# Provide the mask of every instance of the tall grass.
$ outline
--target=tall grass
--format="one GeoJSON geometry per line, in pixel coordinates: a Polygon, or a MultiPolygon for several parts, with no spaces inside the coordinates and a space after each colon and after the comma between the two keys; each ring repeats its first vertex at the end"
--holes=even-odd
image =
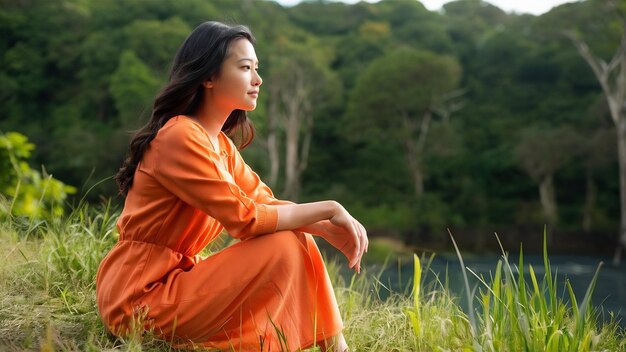
{"type": "MultiPolygon", "coordinates": [[[[532,267],[528,267],[530,278],[527,282],[523,274],[527,270],[521,258],[517,265],[510,264],[506,255],[498,262],[492,275],[487,278],[476,275],[480,280],[477,288],[466,287],[470,300],[479,306],[465,313],[458,301],[447,289],[446,281],[429,271],[431,258],[415,259],[412,292],[391,293],[381,280],[381,271],[366,270],[360,275],[347,276],[340,273],[344,262],[329,261],[327,267],[334,285],[346,328],[344,333],[352,351],[613,351],[626,350],[626,337],[615,322],[599,325],[596,310],[591,306],[592,282],[586,296],[579,302],[568,283],[566,288],[571,305],[558,295],[556,275],[552,276],[546,249],[544,253],[546,274],[539,281],[532,267]]],[[[95,304],[95,275],[100,260],[116,241],[115,223],[118,213],[107,203],[97,207],[80,206],[65,218],[37,222],[13,218],[0,222],[0,350],[19,351],[28,350],[59,351],[172,351],[169,345],[142,331],[122,339],[110,337],[100,321],[95,304]]]]}
{"type": "MultiPolygon", "coordinates": [[[[545,275],[539,281],[531,264],[528,268],[530,282],[526,282],[523,252],[521,248],[518,265],[509,263],[508,255],[502,247],[502,258],[497,263],[494,271],[489,278],[477,274],[464,266],[461,254],[452,236],[451,238],[457,253],[463,274],[468,303],[468,314],[461,313],[462,317],[457,323],[466,327],[461,336],[454,335],[462,341],[456,349],[472,351],[544,351],[548,352],[593,351],[626,351],[626,337],[615,321],[602,325],[598,318],[598,310],[590,303],[602,262],[599,264],[582,300],[579,304],[569,281],[565,281],[564,287],[567,291],[569,300],[558,295],[557,274],[554,274],[548,257],[546,237],[544,232],[543,254],[545,275]],[[474,288],[470,287],[466,271],[478,278],[479,286],[474,288]],[[474,310],[474,300],[479,303],[479,309],[474,310]]],[[[415,275],[413,290],[414,301],[408,312],[413,327],[418,337],[422,335],[424,321],[416,318],[426,314],[420,295],[420,272],[419,259],[415,256],[415,275]]],[[[416,350],[448,350],[440,345],[428,345],[418,344],[416,350]]]]}
{"type": "Polygon", "coordinates": [[[95,312],[95,275],[100,261],[115,241],[114,226],[116,215],[108,203],[94,209],[84,205],[73,211],[70,216],[42,221],[33,221],[26,218],[9,219],[0,226],[0,276],[2,283],[0,298],[0,344],[15,350],[47,348],[66,350],[100,350],[101,345],[95,341],[107,335],[95,312]]]}

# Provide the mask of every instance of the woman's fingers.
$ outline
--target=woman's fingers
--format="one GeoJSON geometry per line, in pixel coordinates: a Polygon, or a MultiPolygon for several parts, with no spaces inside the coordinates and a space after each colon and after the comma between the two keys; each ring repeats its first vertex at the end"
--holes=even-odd
{"type": "Polygon", "coordinates": [[[349,267],[354,269],[358,273],[360,273],[360,267],[362,257],[366,250],[368,245],[368,241],[367,236],[365,229],[359,222],[352,218],[351,225],[353,233],[354,245],[355,247],[353,252],[354,256],[350,262],[349,267]]]}
{"type": "Polygon", "coordinates": [[[343,237],[346,242],[343,246],[334,246],[341,250],[348,259],[349,268],[353,269],[358,272],[360,272],[361,259],[363,255],[368,249],[369,242],[365,228],[344,209],[342,207],[339,212],[329,219],[331,224],[340,228],[344,231],[335,232],[335,236],[343,237]],[[347,238],[343,236],[348,236],[347,238]]]}
{"type": "Polygon", "coordinates": [[[367,237],[367,233],[365,229],[360,223],[355,220],[357,227],[359,230],[359,236],[361,252],[360,253],[358,263],[358,271],[360,274],[361,261],[362,257],[367,250],[369,242],[367,237]]]}
{"type": "Polygon", "coordinates": [[[350,232],[352,236],[354,245],[353,256],[349,266],[350,268],[354,268],[356,265],[360,257],[359,255],[361,250],[358,230],[357,229],[353,221],[351,221],[350,224],[350,232]]]}
{"type": "Polygon", "coordinates": [[[361,245],[363,250],[363,253],[367,252],[369,243],[369,238],[368,240],[367,232],[363,225],[359,223],[358,225],[361,231],[363,241],[361,245]]]}
{"type": "Polygon", "coordinates": [[[347,225],[347,229],[351,238],[351,241],[354,247],[352,249],[351,253],[351,257],[349,261],[349,266],[350,268],[354,268],[357,263],[358,259],[358,254],[360,250],[360,246],[358,238],[358,233],[356,228],[354,225],[353,221],[349,221],[347,225]]]}

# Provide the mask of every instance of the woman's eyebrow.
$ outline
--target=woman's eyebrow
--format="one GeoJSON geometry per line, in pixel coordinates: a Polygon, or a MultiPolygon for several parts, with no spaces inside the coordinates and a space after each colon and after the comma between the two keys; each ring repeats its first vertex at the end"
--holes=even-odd
{"type": "MultiPolygon", "coordinates": [[[[243,59],[239,59],[237,62],[245,61],[249,61],[254,63],[255,61],[256,60],[254,60],[250,58],[241,58],[243,59]]],[[[256,61],[256,62],[258,65],[258,61],[256,61]]]]}

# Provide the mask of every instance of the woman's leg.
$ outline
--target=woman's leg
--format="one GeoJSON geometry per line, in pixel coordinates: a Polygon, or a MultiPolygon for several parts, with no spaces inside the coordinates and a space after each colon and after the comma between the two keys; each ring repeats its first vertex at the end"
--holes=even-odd
{"type": "Polygon", "coordinates": [[[233,245],[204,259],[187,271],[178,270],[144,298],[146,306],[150,307],[150,317],[160,329],[162,337],[170,341],[173,335],[184,341],[191,341],[209,347],[228,349],[233,345],[235,350],[259,350],[259,336],[263,336],[264,349],[279,349],[280,343],[276,329],[282,331],[292,349],[298,348],[337,334],[341,331],[342,324],[334,294],[320,253],[311,235],[284,231],[260,236],[233,245]]]}
{"type": "Polygon", "coordinates": [[[319,344],[322,352],[344,352],[349,351],[349,349],[342,333],[339,334],[328,339],[321,341],[319,344]]]}

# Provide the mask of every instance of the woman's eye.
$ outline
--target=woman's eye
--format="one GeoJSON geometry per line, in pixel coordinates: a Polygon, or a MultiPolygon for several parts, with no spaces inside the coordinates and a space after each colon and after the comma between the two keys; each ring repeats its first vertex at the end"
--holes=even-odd
{"type": "Polygon", "coordinates": [[[251,68],[251,66],[247,65],[241,67],[245,69],[247,70],[250,70],[251,68]]]}

